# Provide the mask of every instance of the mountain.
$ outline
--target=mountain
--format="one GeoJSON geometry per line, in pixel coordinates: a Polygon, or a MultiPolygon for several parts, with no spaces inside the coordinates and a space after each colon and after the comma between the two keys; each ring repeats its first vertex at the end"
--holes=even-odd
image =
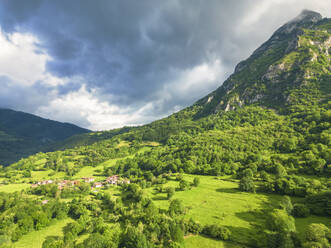
{"type": "Polygon", "coordinates": [[[81,145],[87,145],[122,134],[127,133],[128,139],[132,139],[149,141],[166,142],[170,136],[178,133],[184,130],[193,129],[199,130],[199,123],[203,118],[217,115],[246,106],[252,105],[276,110],[280,113],[286,114],[294,106],[301,104],[313,105],[318,101],[327,102],[331,94],[330,35],[331,26],[330,19],[322,17],[319,13],[305,9],[301,14],[281,27],[247,59],[237,65],[233,74],[217,89],[196,102],[191,106],[165,118],[140,127],[126,127],[119,129],[95,133],[97,135],[78,135],[62,142],[56,148],[71,148],[81,145]]]}
{"type": "Polygon", "coordinates": [[[331,247],[331,182],[331,90],[331,20],[311,11],[303,11],[300,15],[280,28],[246,60],[238,64],[233,74],[216,90],[192,105],[168,117],[143,126],[117,129],[104,132],[94,132],[73,136],[54,145],[60,150],[54,152],[40,153],[22,159],[0,170],[0,224],[0,246],[9,247],[13,244],[30,244],[31,236],[40,234],[39,230],[53,234],[43,240],[37,247],[185,247],[253,247],[260,248],[331,247]]]}
{"type": "Polygon", "coordinates": [[[90,132],[89,130],[67,123],[63,123],[46,119],[27,113],[6,109],[0,109],[0,164],[6,165],[19,159],[40,151],[46,151],[47,147],[57,142],[64,140],[69,137],[77,134],[81,134],[90,132]]]}
{"type": "Polygon", "coordinates": [[[297,17],[280,28],[272,35],[270,39],[261,46],[246,60],[241,62],[236,66],[235,71],[224,83],[221,87],[199,101],[196,105],[202,107],[197,116],[203,116],[223,110],[227,111],[233,109],[246,105],[255,103],[269,108],[280,109],[288,107],[295,101],[300,100],[297,96],[299,91],[309,91],[311,86],[323,94],[323,97],[329,96],[331,92],[330,59],[330,19],[323,19],[320,14],[312,11],[305,10],[297,17]]]}

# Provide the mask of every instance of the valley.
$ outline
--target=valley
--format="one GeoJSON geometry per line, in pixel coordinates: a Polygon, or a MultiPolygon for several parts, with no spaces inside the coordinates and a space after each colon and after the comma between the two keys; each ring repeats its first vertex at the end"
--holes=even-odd
{"type": "Polygon", "coordinates": [[[246,60],[238,64],[233,74],[216,90],[189,107],[160,120],[141,126],[98,132],[78,134],[53,144],[53,150],[46,152],[40,151],[0,169],[0,247],[65,248],[99,247],[144,248],[160,247],[171,248],[223,247],[228,248],[327,248],[331,247],[331,55],[331,20],[311,11],[303,11],[301,15],[280,28],[246,60]]]}

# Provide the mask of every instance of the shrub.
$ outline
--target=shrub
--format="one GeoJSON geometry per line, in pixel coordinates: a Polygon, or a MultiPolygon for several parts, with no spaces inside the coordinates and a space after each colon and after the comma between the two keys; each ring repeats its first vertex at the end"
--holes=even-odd
{"type": "Polygon", "coordinates": [[[200,179],[197,177],[195,177],[193,181],[193,186],[197,187],[197,185],[198,187],[200,183],[200,179]]]}
{"type": "Polygon", "coordinates": [[[213,238],[221,240],[229,240],[230,238],[231,233],[229,229],[225,227],[214,224],[212,225],[208,225],[204,227],[203,232],[206,235],[213,238]]]}
{"type": "Polygon", "coordinates": [[[203,228],[200,223],[199,223],[195,221],[191,218],[191,219],[185,222],[185,225],[186,233],[200,234],[201,233],[203,228]]]}

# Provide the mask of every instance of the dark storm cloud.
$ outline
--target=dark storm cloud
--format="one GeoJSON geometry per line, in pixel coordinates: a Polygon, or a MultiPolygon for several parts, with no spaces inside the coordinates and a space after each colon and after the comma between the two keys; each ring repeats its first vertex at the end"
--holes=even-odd
{"type": "MultiPolygon", "coordinates": [[[[148,103],[155,103],[146,114],[157,117],[168,114],[176,108],[189,105],[221,84],[239,61],[245,58],[264,41],[269,37],[276,28],[299,13],[304,8],[319,5],[308,0],[279,1],[265,0],[221,0],[138,0],[99,0],[95,1],[69,0],[2,0],[0,6],[0,25],[3,32],[9,34],[16,32],[33,34],[40,41],[37,45],[41,52],[46,52],[50,57],[46,65],[46,70],[58,78],[80,78],[88,91],[96,88],[99,99],[120,106],[129,106],[139,108],[148,103]],[[187,86],[184,91],[176,90],[183,81],[177,79],[185,73],[203,64],[212,64],[219,60],[224,74],[207,85],[200,84],[194,87],[187,86]]],[[[66,85],[58,86],[57,91],[60,95],[76,91],[80,88],[80,83],[76,80],[66,85]]],[[[328,0],[322,0],[318,3],[325,8],[328,0]]]]}
{"type": "Polygon", "coordinates": [[[221,54],[225,36],[231,39],[231,32],[242,14],[249,7],[247,1],[179,1],[110,1],[106,0],[90,1],[67,0],[53,1],[32,1],[6,0],[2,2],[1,13],[1,25],[5,32],[19,31],[32,33],[40,39],[40,45],[52,58],[47,64],[47,69],[55,75],[61,77],[82,76],[87,82],[89,87],[97,87],[112,94],[126,94],[131,102],[138,101],[144,101],[148,98],[153,98],[156,91],[172,77],[170,71],[173,67],[178,71],[187,69],[211,60],[211,55],[219,57],[227,63],[232,64],[239,59],[221,54]]]}

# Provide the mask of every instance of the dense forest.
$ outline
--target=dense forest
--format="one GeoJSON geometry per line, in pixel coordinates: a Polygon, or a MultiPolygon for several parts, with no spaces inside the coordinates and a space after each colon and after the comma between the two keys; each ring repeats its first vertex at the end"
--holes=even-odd
{"type": "Polygon", "coordinates": [[[235,71],[221,87],[193,105],[168,117],[143,126],[79,135],[59,144],[55,152],[39,153],[2,168],[0,174],[0,247],[13,247],[28,236],[51,227],[66,220],[61,230],[45,237],[41,247],[111,247],[134,248],[163,247],[210,247],[331,248],[331,47],[331,19],[322,19],[318,13],[305,12],[305,18],[285,24],[249,58],[238,65],[235,71]]]}

